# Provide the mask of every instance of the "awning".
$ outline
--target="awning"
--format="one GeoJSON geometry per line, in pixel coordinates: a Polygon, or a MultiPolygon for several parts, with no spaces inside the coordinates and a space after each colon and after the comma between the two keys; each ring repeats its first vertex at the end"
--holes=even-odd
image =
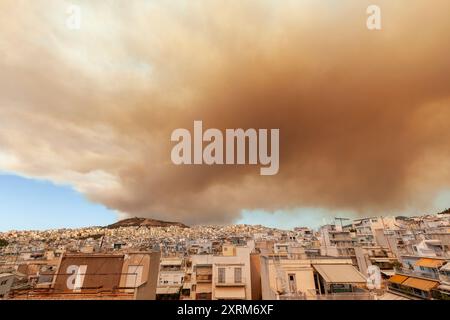
{"type": "Polygon", "coordinates": [[[435,268],[440,268],[445,262],[445,260],[436,259],[428,258],[420,258],[415,264],[415,265],[420,267],[435,268]]]}
{"type": "Polygon", "coordinates": [[[167,259],[169,260],[161,260],[160,265],[165,266],[173,266],[171,265],[177,266],[182,265],[182,259],[169,259],[171,260],[167,259]]]}
{"type": "Polygon", "coordinates": [[[428,280],[410,277],[410,278],[403,282],[402,285],[405,286],[414,288],[425,291],[429,291],[439,285],[439,282],[435,281],[428,280]]]}
{"type": "Polygon", "coordinates": [[[313,264],[313,267],[321,276],[327,283],[340,283],[338,284],[347,283],[366,283],[367,281],[365,277],[353,266],[349,264],[313,264]]]}
{"type": "Polygon", "coordinates": [[[395,271],[393,270],[380,270],[381,272],[382,273],[388,276],[393,276],[395,275],[395,271]]]}
{"type": "Polygon", "coordinates": [[[399,275],[396,275],[392,276],[389,280],[389,282],[398,284],[402,284],[404,281],[408,279],[408,277],[407,276],[399,275]]]}
{"type": "Polygon", "coordinates": [[[163,295],[169,295],[178,294],[180,289],[180,287],[166,286],[168,287],[157,287],[156,294],[163,295]]]}
{"type": "Polygon", "coordinates": [[[246,299],[246,294],[245,287],[221,287],[215,289],[215,294],[214,294],[216,299],[246,299]]]}

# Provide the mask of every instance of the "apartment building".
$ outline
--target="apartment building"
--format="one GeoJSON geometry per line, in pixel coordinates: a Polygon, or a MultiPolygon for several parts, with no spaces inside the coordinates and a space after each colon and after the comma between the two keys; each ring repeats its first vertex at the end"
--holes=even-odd
{"type": "Polygon", "coordinates": [[[7,299],[15,278],[14,274],[10,273],[0,273],[0,300],[7,299]]]}
{"type": "Polygon", "coordinates": [[[185,266],[183,258],[177,257],[165,257],[161,259],[159,274],[159,281],[157,289],[157,298],[163,300],[170,300],[179,298],[180,291],[183,285],[185,274],[185,266]]]}
{"type": "Polygon", "coordinates": [[[400,263],[394,253],[388,248],[380,246],[358,246],[354,248],[359,270],[362,274],[367,274],[367,270],[369,266],[377,266],[384,275],[385,277],[389,277],[395,274],[395,268],[399,266],[400,263]]]}
{"type": "Polygon", "coordinates": [[[249,300],[252,298],[251,283],[251,274],[250,255],[254,247],[254,243],[246,246],[238,246],[230,244],[224,244],[222,247],[222,255],[212,256],[212,300],[249,300]]]}
{"type": "Polygon", "coordinates": [[[439,272],[439,276],[440,284],[436,290],[435,291],[433,297],[437,299],[448,300],[450,300],[450,264],[448,261],[448,263],[440,268],[439,272]]]}
{"type": "Polygon", "coordinates": [[[357,240],[357,244],[364,246],[377,246],[376,235],[376,230],[392,230],[396,228],[395,219],[394,217],[370,217],[366,218],[357,219],[353,220],[352,225],[352,231],[354,231],[357,240]]]}
{"type": "Polygon", "coordinates": [[[26,299],[31,297],[35,299],[91,299],[95,300],[108,299],[121,299],[154,300],[156,296],[156,290],[160,256],[160,252],[129,252],[125,254],[98,254],[66,253],[62,256],[50,287],[45,288],[39,287],[34,287],[24,290],[18,290],[14,292],[14,299],[26,299]]]}
{"type": "Polygon", "coordinates": [[[388,280],[388,286],[389,290],[420,299],[450,299],[450,287],[448,283],[450,272],[448,272],[450,263],[446,259],[433,257],[407,256],[402,256],[403,266],[395,270],[395,275],[388,280]]]}
{"type": "Polygon", "coordinates": [[[181,298],[185,300],[212,300],[212,275],[213,255],[209,254],[204,254],[202,255],[192,255],[189,259],[187,263],[186,274],[184,280],[183,289],[181,298]]]}
{"type": "Polygon", "coordinates": [[[341,226],[335,225],[325,225],[320,228],[320,251],[322,256],[336,257],[347,258],[351,259],[354,265],[357,265],[357,262],[355,252],[355,248],[357,241],[354,234],[349,230],[343,230],[341,226]]]}
{"type": "Polygon", "coordinates": [[[331,297],[336,298],[338,293],[345,293],[341,297],[350,297],[350,293],[354,298],[357,293],[368,293],[365,289],[367,280],[352,264],[352,259],[332,258],[310,259],[295,259],[281,258],[275,255],[261,255],[261,277],[262,299],[314,299],[331,297]]]}
{"type": "Polygon", "coordinates": [[[261,255],[261,282],[262,300],[272,300],[276,299],[281,295],[289,295],[294,296],[304,294],[315,295],[315,287],[313,273],[314,271],[309,260],[283,259],[273,255],[261,255]]]}
{"type": "Polygon", "coordinates": [[[443,245],[441,241],[442,240],[434,239],[424,239],[423,237],[423,239],[419,241],[414,244],[412,244],[412,249],[413,253],[419,255],[417,256],[432,257],[443,257],[447,256],[447,250],[443,245]]]}

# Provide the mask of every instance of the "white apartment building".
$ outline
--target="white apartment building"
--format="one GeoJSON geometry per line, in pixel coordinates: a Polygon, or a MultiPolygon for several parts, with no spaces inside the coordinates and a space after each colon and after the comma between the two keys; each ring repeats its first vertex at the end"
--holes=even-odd
{"type": "Polygon", "coordinates": [[[177,257],[171,258],[163,258],[161,259],[159,275],[159,287],[164,286],[177,285],[181,286],[183,283],[185,272],[183,264],[183,259],[177,257]]]}
{"type": "Polygon", "coordinates": [[[441,240],[430,240],[424,239],[417,243],[418,244],[413,244],[412,247],[414,254],[415,254],[422,257],[442,257],[446,256],[446,251],[443,246],[441,240]]]}
{"type": "Polygon", "coordinates": [[[371,245],[376,246],[377,244],[375,234],[376,236],[376,230],[393,230],[397,228],[395,222],[395,217],[371,217],[369,218],[355,219],[352,224],[352,228],[355,232],[357,243],[365,246],[369,246],[371,245]]]}
{"type": "Polygon", "coordinates": [[[320,228],[320,243],[321,245],[320,250],[322,256],[337,257],[349,258],[353,260],[354,265],[357,265],[355,253],[354,248],[356,244],[356,239],[351,231],[343,230],[340,226],[332,225],[326,225],[320,228]]]}
{"type": "Polygon", "coordinates": [[[277,256],[261,255],[261,288],[263,300],[286,299],[316,299],[318,296],[325,297],[339,292],[347,294],[353,294],[357,291],[363,292],[366,284],[366,279],[352,264],[352,259],[346,259],[325,258],[315,259],[281,259],[277,256]]]}
{"type": "Polygon", "coordinates": [[[222,255],[213,256],[212,265],[212,300],[249,300],[252,298],[251,285],[251,277],[250,254],[254,248],[254,242],[244,247],[225,244],[222,248],[222,255]]]}

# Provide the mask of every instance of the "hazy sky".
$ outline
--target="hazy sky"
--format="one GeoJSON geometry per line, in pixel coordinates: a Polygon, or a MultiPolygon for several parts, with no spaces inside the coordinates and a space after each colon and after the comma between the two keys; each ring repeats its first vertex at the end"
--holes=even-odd
{"type": "MultiPolygon", "coordinates": [[[[222,0],[119,1],[1,0],[0,8],[0,170],[7,174],[27,177],[31,180],[0,176],[0,182],[7,191],[0,195],[0,200],[8,204],[0,211],[1,228],[8,228],[9,217],[17,214],[28,229],[33,221],[61,221],[56,224],[85,224],[84,220],[103,222],[128,215],[180,221],[190,224],[242,222],[286,225],[301,223],[313,224],[327,216],[346,214],[352,215],[409,214],[438,211],[450,206],[450,131],[447,126],[450,119],[450,34],[450,1],[399,0],[395,1],[335,0],[247,0],[231,2],[222,0]],[[280,128],[280,172],[274,176],[259,176],[259,166],[175,166],[170,162],[171,132],[178,128],[192,129],[193,120],[201,120],[207,128],[280,128]],[[36,192],[43,192],[60,205],[65,198],[68,207],[80,206],[78,213],[56,215],[55,211],[64,211],[50,200],[24,210],[15,194],[15,178],[26,198],[36,192]],[[366,7],[375,2],[382,10],[382,31],[369,31],[366,27],[366,7]],[[75,31],[67,27],[67,9],[71,3],[81,7],[81,28],[75,31]],[[45,205],[56,209],[47,218],[45,205]],[[42,184],[32,180],[44,180],[53,184],[42,184]]],[[[11,221],[11,228],[21,223],[11,221]]]]}

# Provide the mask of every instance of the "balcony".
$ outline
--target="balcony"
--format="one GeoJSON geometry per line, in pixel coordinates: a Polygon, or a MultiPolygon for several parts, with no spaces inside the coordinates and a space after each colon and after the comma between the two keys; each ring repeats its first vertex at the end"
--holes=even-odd
{"type": "Polygon", "coordinates": [[[245,284],[245,280],[243,277],[240,282],[231,281],[227,279],[223,282],[219,282],[219,281],[220,280],[216,279],[215,284],[216,287],[243,287],[247,284],[245,284]]]}
{"type": "Polygon", "coordinates": [[[420,272],[415,270],[411,270],[404,268],[394,268],[395,273],[401,274],[409,276],[413,276],[422,278],[426,278],[434,280],[440,280],[439,278],[439,274],[435,273],[430,273],[420,272]]]}
{"type": "Polygon", "coordinates": [[[196,282],[199,283],[207,283],[212,282],[212,276],[211,274],[209,275],[197,275],[196,278],[196,282]]]}

